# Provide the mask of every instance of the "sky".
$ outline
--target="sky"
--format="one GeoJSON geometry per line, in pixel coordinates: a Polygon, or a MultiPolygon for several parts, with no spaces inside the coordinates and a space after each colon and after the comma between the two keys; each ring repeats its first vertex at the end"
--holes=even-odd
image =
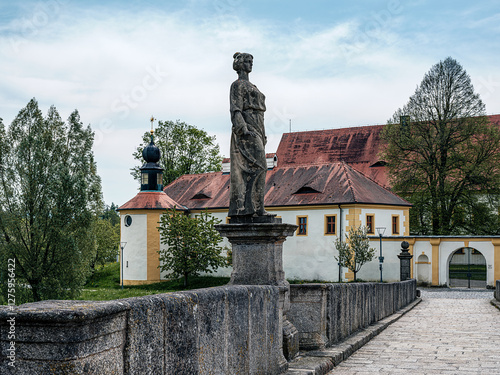
{"type": "Polygon", "coordinates": [[[31,98],[36,98],[44,114],[53,104],[64,120],[77,108],[84,124],[89,124],[95,133],[94,153],[106,203],[122,205],[137,194],[139,185],[130,174],[130,169],[138,164],[131,155],[140,144],[142,135],[150,129],[150,116],[160,120],[182,120],[215,136],[223,156],[228,156],[231,125],[229,115],[229,86],[238,77],[232,69],[232,57],[235,52],[249,52],[255,57],[250,79],[266,96],[265,126],[268,139],[266,152],[275,152],[283,133],[287,132],[385,124],[395,111],[406,103],[425,74],[435,64],[450,56],[458,61],[469,74],[475,89],[485,103],[487,114],[500,114],[500,3],[496,0],[381,0],[247,0],[129,1],[65,0],[15,1],[0,0],[0,116],[7,127],[31,98]]]}

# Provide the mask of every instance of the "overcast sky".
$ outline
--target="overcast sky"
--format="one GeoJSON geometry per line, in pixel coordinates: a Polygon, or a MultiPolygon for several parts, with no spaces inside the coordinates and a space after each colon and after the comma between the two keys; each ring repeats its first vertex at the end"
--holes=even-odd
{"type": "Polygon", "coordinates": [[[267,152],[275,152],[283,132],[296,131],[384,124],[398,108],[404,105],[431,66],[449,56],[458,60],[470,75],[475,88],[485,103],[488,114],[500,114],[500,3],[496,0],[487,1],[391,0],[308,0],[84,1],[61,0],[19,1],[1,0],[0,6],[0,115],[7,127],[31,98],[36,97],[44,114],[53,103],[64,119],[75,109],[79,110],[83,123],[91,125],[96,134],[94,149],[106,203],[123,204],[137,194],[138,184],[131,177],[129,169],[136,164],[131,154],[139,144],[143,133],[149,130],[151,114],[161,120],[182,120],[215,135],[224,156],[228,156],[230,127],[228,95],[230,83],[237,78],[232,68],[232,56],[236,51],[253,53],[254,65],[250,79],[266,96],[266,129],[268,136],[267,152]]]}

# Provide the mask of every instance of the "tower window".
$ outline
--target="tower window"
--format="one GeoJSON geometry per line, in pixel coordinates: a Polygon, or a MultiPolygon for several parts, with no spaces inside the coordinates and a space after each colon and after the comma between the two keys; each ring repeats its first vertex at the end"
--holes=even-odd
{"type": "Polygon", "coordinates": [[[142,178],[141,184],[144,185],[148,185],[149,183],[149,174],[147,173],[143,173],[141,174],[142,178]]]}
{"type": "Polygon", "coordinates": [[[124,219],[124,223],[126,227],[129,227],[132,223],[132,217],[130,215],[126,215],[124,219]]]}

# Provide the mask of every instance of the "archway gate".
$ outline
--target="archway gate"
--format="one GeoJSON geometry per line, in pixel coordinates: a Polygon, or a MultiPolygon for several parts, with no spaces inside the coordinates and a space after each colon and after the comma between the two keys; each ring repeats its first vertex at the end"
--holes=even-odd
{"type": "Polygon", "coordinates": [[[485,258],[481,252],[474,248],[470,247],[464,247],[455,251],[451,257],[448,266],[448,282],[450,287],[484,288],[486,288],[487,282],[487,263],[485,258]]]}
{"type": "MultiPolygon", "coordinates": [[[[413,277],[417,278],[417,282],[427,282],[426,277],[419,273],[419,268],[427,268],[430,279],[430,284],[436,286],[458,286],[468,288],[470,278],[471,288],[478,287],[495,287],[495,280],[500,280],[500,236],[428,236],[408,236],[403,239],[410,243],[410,251],[413,256],[413,277]],[[461,262],[465,267],[452,266],[450,276],[450,264],[457,264],[460,256],[461,262]],[[470,263],[468,260],[469,254],[465,249],[462,255],[460,250],[470,247],[470,263]],[[428,257],[428,263],[425,262],[424,257],[428,257]]],[[[396,241],[404,238],[399,236],[396,241]]]]}

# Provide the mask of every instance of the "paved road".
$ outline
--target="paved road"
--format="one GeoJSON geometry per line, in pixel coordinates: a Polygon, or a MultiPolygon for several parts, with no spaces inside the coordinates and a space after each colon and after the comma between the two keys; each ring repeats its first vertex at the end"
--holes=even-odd
{"type": "Polygon", "coordinates": [[[500,311],[489,303],[494,293],[485,291],[439,290],[422,290],[422,302],[347,359],[331,371],[329,375],[405,374],[409,375],[430,374],[443,374],[464,375],[477,374],[500,375],[500,311]]]}

